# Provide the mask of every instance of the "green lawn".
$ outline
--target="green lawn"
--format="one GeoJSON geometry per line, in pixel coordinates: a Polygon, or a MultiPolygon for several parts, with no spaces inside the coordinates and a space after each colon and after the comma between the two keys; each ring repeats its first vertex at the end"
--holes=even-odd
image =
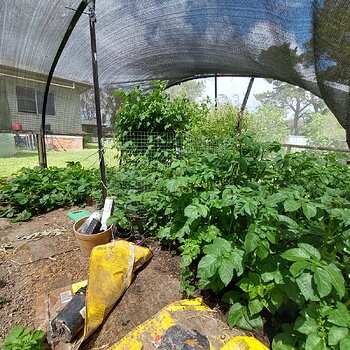
{"type": "MultiPolygon", "coordinates": [[[[85,168],[98,167],[98,149],[94,148],[95,149],[86,149],[79,151],[48,151],[47,154],[48,167],[53,166],[64,167],[68,161],[79,161],[85,168]]],[[[38,154],[36,151],[32,152],[26,151],[18,151],[16,155],[12,157],[0,158],[0,177],[8,177],[15,173],[23,167],[32,168],[39,165],[38,154]]],[[[116,149],[106,148],[105,153],[105,163],[110,166],[117,165],[117,159],[118,153],[116,149]]]]}

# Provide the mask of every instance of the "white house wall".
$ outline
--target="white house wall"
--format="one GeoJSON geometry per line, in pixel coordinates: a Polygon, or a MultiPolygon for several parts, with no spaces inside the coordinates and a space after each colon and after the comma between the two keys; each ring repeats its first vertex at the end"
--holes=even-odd
{"type": "MultiPolygon", "coordinates": [[[[55,134],[68,134],[73,135],[82,133],[80,110],[80,93],[78,89],[74,88],[72,83],[71,87],[67,87],[51,86],[50,92],[54,94],[55,111],[57,115],[53,116],[46,115],[46,124],[51,125],[51,131],[55,134]]],[[[24,130],[36,131],[40,129],[41,123],[41,114],[18,112],[16,93],[16,85],[27,87],[30,87],[43,92],[45,88],[45,84],[23,79],[9,77],[5,77],[6,81],[6,90],[12,119],[12,123],[18,123],[22,125],[24,130]]]]}

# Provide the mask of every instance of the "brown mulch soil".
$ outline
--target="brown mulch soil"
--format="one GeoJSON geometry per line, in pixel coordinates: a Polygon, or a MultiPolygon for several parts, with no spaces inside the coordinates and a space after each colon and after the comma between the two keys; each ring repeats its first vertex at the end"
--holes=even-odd
{"type": "MultiPolygon", "coordinates": [[[[31,326],[35,327],[37,304],[45,301],[40,299],[42,294],[46,294],[50,291],[86,279],[88,275],[88,259],[82,255],[75,240],[72,230],[72,221],[66,216],[67,212],[78,208],[57,210],[34,218],[29,222],[13,223],[5,219],[0,219],[0,244],[9,243],[16,248],[0,253],[0,297],[5,299],[5,303],[0,301],[0,342],[14,325],[20,325],[24,327],[31,326]],[[35,241],[18,241],[15,237],[57,228],[63,231],[62,235],[51,237],[45,237],[35,241]]],[[[120,301],[107,318],[104,323],[81,348],[83,349],[104,348],[114,343],[135,327],[152,316],[165,306],[174,301],[181,299],[182,295],[179,291],[179,257],[161,249],[157,243],[150,240],[147,244],[153,253],[153,257],[147,266],[138,273],[133,282],[120,301]]]]}

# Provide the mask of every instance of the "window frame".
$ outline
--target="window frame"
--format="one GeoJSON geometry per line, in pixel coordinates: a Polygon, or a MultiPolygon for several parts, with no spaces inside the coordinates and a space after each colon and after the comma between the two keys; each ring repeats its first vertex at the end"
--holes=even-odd
{"type": "MultiPolygon", "coordinates": [[[[51,116],[56,116],[55,101],[54,95],[53,93],[49,93],[48,96],[46,110],[46,115],[51,116]]],[[[36,90],[37,102],[37,108],[38,114],[42,115],[42,103],[44,96],[44,92],[43,92],[36,90]],[[42,94],[42,98],[41,96],[42,94]]]]}
{"type": "MultiPolygon", "coordinates": [[[[41,91],[33,87],[24,86],[20,85],[16,85],[16,93],[17,111],[21,113],[28,113],[32,114],[41,115],[42,111],[42,105],[44,96],[44,92],[41,91]],[[28,98],[24,92],[22,95],[19,93],[25,91],[25,90],[33,92],[33,98],[28,98]],[[31,106],[34,107],[35,102],[35,110],[23,107],[23,103],[27,103],[25,102],[34,104],[31,106]]],[[[48,96],[46,110],[46,115],[51,116],[56,116],[55,97],[54,93],[49,93],[48,96]]]]}
{"type": "Polygon", "coordinates": [[[34,88],[24,86],[16,85],[16,91],[17,111],[19,112],[26,113],[37,114],[37,104],[36,93],[34,88]],[[33,103],[32,107],[35,107],[35,109],[36,110],[23,107],[22,103],[33,103]],[[29,98],[29,90],[34,98],[29,98]]]}

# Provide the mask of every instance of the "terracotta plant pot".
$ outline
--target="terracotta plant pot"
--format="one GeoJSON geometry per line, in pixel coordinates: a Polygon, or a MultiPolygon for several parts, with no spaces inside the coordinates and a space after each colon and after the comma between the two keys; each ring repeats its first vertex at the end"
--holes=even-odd
{"type": "Polygon", "coordinates": [[[104,231],[99,233],[90,235],[84,234],[82,234],[77,231],[79,227],[83,224],[88,217],[85,217],[76,222],[73,226],[73,229],[75,237],[78,243],[80,249],[82,253],[86,256],[90,256],[91,250],[96,246],[108,243],[110,241],[112,232],[111,231],[111,227],[104,231]]]}

